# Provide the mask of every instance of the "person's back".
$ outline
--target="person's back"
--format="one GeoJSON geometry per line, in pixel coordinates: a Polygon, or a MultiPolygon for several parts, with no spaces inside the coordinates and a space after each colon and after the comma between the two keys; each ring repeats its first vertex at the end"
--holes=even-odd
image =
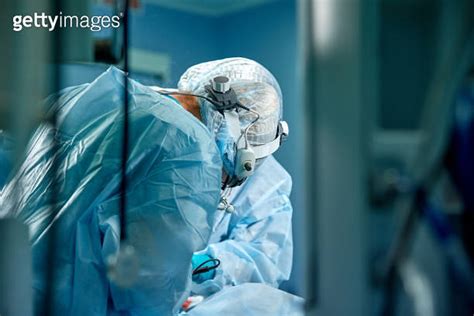
{"type": "Polygon", "coordinates": [[[215,143],[204,126],[171,99],[158,95],[150,89],[130,80],[130,142],[127,169],[128,184],[127,191],[127,242],[135,248],[140,267],[137,280],[131,288],[123,289],[109,282],[106,276],[106,260],[117,253],[120,246],[119,209],[120,175],[123,117],[121,104],[123,100],[123,74],[112,67],[92,83],[64,90],[56,105],[50,105],[58,110],[58,140],[56,185],[52,187],[52,130],[45,126],[40,127],[32,138],[25,160],[14,178],[2,191],[2,215],[17,216],[29,225],[33,251],[35,302],[36,313],[40,315],[45,292],[48,246],[47,239],[53,227],[56,232],[54,266],[54,311],[60,315],[103,315],[118,312],[168,315],[176,312],[185,297],[190,278],[190,265],[192,253],[206,245],[211,230],[213,214],[219,201],[221,171],[222,165],[215,143]],[[56,200],[56,217],[50,214],[50,202],[56,200]]]}

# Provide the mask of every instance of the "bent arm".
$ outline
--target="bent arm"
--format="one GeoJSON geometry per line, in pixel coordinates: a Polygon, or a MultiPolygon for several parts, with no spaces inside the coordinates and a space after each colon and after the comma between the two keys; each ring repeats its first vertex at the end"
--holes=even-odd
{"type": "Polygon", "coordinates": [[[276,287],[282,282],[289,279],[292,265],[293,246],[291,221],[292,215],[292,207],[289,198],[291,187],[291,178],[286,174],[277,180],[262,175],[245,184],[237,197],[234,205],[236,210],[231,219],[226,240],[212,244],[197,254],[206,254],[213,258],[218,258],[221,262],[221,266],[216,270],[215,277],[200,284],[194,284],[193,291],[198,294],[210,294],[227,285],[236,285],[249,282],[258,283],[264,283],[276,287]]]}

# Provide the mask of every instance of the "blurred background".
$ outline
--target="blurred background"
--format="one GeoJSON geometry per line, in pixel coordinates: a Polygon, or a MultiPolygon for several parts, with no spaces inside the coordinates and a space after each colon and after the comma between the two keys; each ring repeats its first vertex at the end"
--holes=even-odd
{"type": "MultiPolygon", "coordinates": [[[[292,277],[281,288],[306,299],[307,315],[472,315],[474,311],[473,257],[474,223],[474,2],[467,0],[300,0],[131,0],[128,49],[131,76],[144,84],[175,87],[180,76],[188,67],[207,60],[238,56],[254,59],[269,69],[280,83],[284,99],[284,118],[290,125],[290,137],[275,156],[293,177],[292,201],[294,209],[294,257],[292,277]]],[[[97,31],[70,29],[52,32],[42,29],[25,29],[20,32],[12,32],[11,16],[56,11],[77,15],[113,15],[122,11],[115,1],[29,0],[8,0],[1,3],[0,36],[3,43],[0,55],[0,188],[12,176],[33,131],[46,118],[39,104],[53,91],[91,81],[111,65],[123,66],[122,28],[97,31]]],[[[28,244],[20,237],[13,237],[0,228],[3,241],[0,256],[0,305],[13,304],[28,295],[28,263],[28,252],[20,253],[13,251],[28,244]],[[24,265],[11,267],[12,256],[17,256],[24,265]]]]}

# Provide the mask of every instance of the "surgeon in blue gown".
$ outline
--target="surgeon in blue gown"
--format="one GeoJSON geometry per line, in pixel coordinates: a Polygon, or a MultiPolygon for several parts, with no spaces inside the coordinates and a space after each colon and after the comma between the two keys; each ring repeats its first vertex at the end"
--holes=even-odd
{"type": "Polygon", "coordinates": [[[0,197],[0,217],[11,216],[17,217],[29,225],[33,259],[35,314],[41,315],[47,286],[47,256],[50,250],[48,239],[55,229],[54,256],[51,268],[53,272],[53,304],[51,308],[55,315],[175,315],[189,294],[192,254],[207,245],[220,196],[222,162],[215,141],[205,126],[173,99],[159,94],[133,80],[129,80],[130,106],[130,141],[127,174],[128,179],[126,216],[127,240],[120,243],[119,207],[120,195],[120,176],[123,116],[122,108],[124,74],[115,68],[111,68],[91,83],[66,89],[46,102],[47,106],[58,113],[58,129],[54,130],[47,125],[40,126],[31,139],[25,159],[10,182],[2,189],[0,197]],[[125,245],[133,247],[136,269],[122,276],[122,281],[113,283],[106,277],[110,264],[125,245]],[[53,174],[52,163],[53,153],[57,160],[57,172],[53,174]],[[51,142],[53,137],[57,138],[58,150],[53,152],[51,142]],[[56,213],[52,213],[50,205],[53,200],[56,204],[56,213]],[[54,177],[57,185],[52,185],[54,177]]]}
{"type": "MultiPolygon", "coordinates": [[[[216,269],[194,276],[192,292],[195,296],[210,297],[193,310],[196,315],[211,314],[223,306],[229,306],[219,300],[229,296],[225,294],[230,291],[235,300],[233,314],[237,315],[239,311],[259,315],[258,310],[254,310],[251,306],[273,306],[275,309],[267,309],[267,314],[287,312],[293,309],[294,314],[302,304],[300,299],[277,290],[281,282],[289,279],[292,265],[293,245],[291,220],[292,216],[292,206],[289,198],[292,184],[291,177],[271,154],[278,148],[279,144],[258,160],[255,173],[239,186],[223,190],[219,210],[216,214],[210,242],[206,248],[193,254],[193,268],[199,267],[210,259],[220,259],[220,266],[216,269]],[[269,302],[251,302],[247,290],[259,291],[258,297],[281,298],[282,305],[269,302]],[[247,309],[242,310],[248,304],[247,309]]],[[[205,86],[216,76],[226,76],[242,104],[260,115],[258,121],[254,124],[255,115],[248,111],[239,111],[238,124],[242,134],[249,125],[247,137],[252,149],[277,141],[282,115],[282,96],[280,88],[276,80],[270,72],[257,62],[244,58],[228,58],[202,63],[191,67],[182,75],[178,84],[178,91],[202,95],[206,93],[205,86]]],[[[191,99],[178,94],[174,96],[184,104],[198,103],[200,118],[213,134],[220,150],[224,166],[224,179],[233,173],[236,153],[234,144],[239,138],[233,137],[229,120],[206,101],[201,99],[191,99]]],[[[228,308],[220,312],[232,310],[228,308]]]]}

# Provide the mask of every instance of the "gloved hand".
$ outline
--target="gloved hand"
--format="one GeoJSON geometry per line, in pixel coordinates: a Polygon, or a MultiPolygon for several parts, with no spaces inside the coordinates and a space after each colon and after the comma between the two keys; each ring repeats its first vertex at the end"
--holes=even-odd
{"type": "MultiPolygon", "coordinates": [[[[198,284],[202,283],[207,280],[214,278],[215,274],[215,269],[202,273],[196,274],[192,276],[192,281],[198,283],[198,284]]],[[[192,258],[192,267],[193,271],[206,261],[213,259],[213,258],[206,254],[195,254],[192,258]]],[[[215,266],[215,262],[211,261],[210,261],[200,267],[201,268],[207,267],[211,267],[215,266]]]]}

